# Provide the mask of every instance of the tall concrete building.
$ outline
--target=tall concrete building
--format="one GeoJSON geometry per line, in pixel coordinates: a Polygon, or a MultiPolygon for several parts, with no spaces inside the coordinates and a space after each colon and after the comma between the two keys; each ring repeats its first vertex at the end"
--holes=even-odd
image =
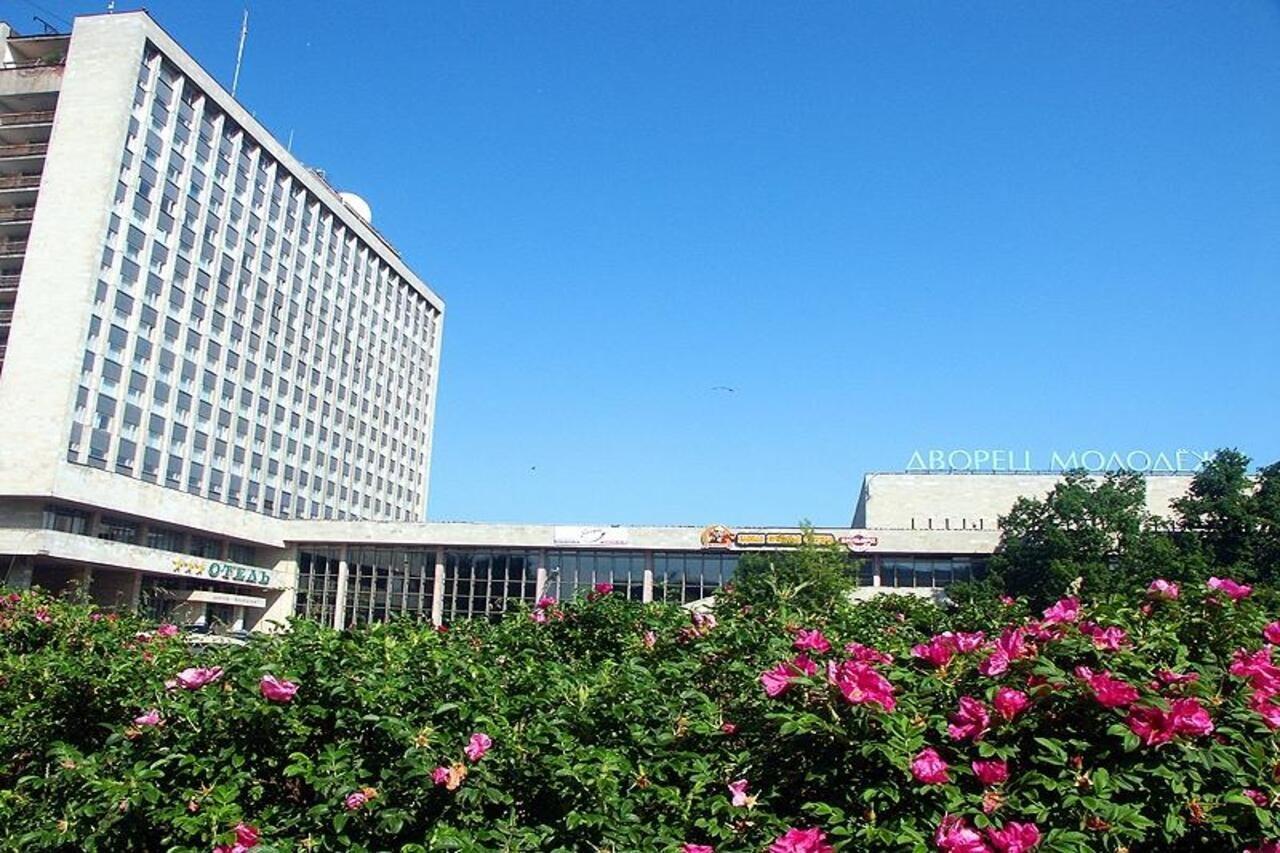
{"type": "MultiPolygon", "coordinates": [[[[200,630],[269,629],[296,615],[341,627],[405,616],[436,621],[494,617],[547,593],[565,597],[604,581],[629,598],[687,603],[705,599],[732,577],[742,552],[794,549],[802,538],[797,528],[732,528],[719,524],[660,527],[447,523],[424,521],[444,305],[371,225],[367,205],[340,194],[290,154],[144,12],[76,18],[71,34],[22,36],[0,26],[0,585],[83,590],[103,607],[136,607],[200,630]]],[[[1021,494],[1042,494],[1057,477],[923,476],[869,475],[851,528],[814,531],[818,540],[853,554],[864,594],[895,590],[930,595],[977,573],[998,542],[997,518],[1021,494]]],[[[1168,477],[1153,499],[1160,504],[1187,484],[1168,477]]]]}
{"type": "Polygon", "coordinates": [[[110,498],[122,510],[149,501],[189,503],[144,485],[283,518],[423,520],[425,513],[443,305],[367,221],[360,203],[348,204],[316,173],[297,161],[143,12],[78,18],[72,36],[4,37],[6,71],[0,77],[0,224],[8,326],[0,372],[0,411],[23,413],[0,419],[0,493],[110,498]]]}

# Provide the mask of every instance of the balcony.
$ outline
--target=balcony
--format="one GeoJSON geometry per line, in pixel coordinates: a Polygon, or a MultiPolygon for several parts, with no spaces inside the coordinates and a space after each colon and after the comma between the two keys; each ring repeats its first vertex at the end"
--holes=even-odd
{"type": "Polygon", "coordinates": [[[24,258],[27,247],[27,240],[0,240],[0,259],[24,258]]]}
{"type": "Polygon", "coordinates": [[[54,110],[37,110],[31,111],[4,113],[0,114],[0,127],[30,126],[35,127],[52,125],[54,117],[54,110]]]}
{"type": "Polygon", "coordinates": [[[29,224],[32,220],[34,215],[35,203],[30,204],[23,204],[8,206],[0,206],[0,224],[15,224],[20,223],[29,224]]]}
{"type": "Polygon", "coordinates": [[[0,190],[10,190],[33,189],[38,188],[43,173],[36,172],[32,173],[29,172],[11,175],[0,175],[0,190]]]}
{"type": "Polygon", "coordinates": [[[43,157],[48,153],[48,142],[26,142],[15,144],[0,144],[0,160],[25,159],[43,157]]]}

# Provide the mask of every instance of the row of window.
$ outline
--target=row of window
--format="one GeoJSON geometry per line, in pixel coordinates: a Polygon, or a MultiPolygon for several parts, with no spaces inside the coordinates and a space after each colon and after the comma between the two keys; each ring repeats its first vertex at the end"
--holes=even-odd
{"type": "MultiPolygon", "coordinates": [[[[732,553],[511,549],[444,549],[441,609],[444,620],[497,617],[521,603],[532,604],[536,595],[537,569],[544,566],[548,575],[543,593],[565,601],[601,583],[611,583],[615,594],[634,600],[643,599],[646,565],[653,567],[653,600],[687,603],[709,597],[732,578],[739,556],[732,553]]],[[[353,625],[384,621],[399,616],[426,619],[431,617],[437,551],[433,548],[350,548],[347,557],[348,569],[343,624],[353,625]]],[[[956,582],[971,580],[981,569],[982,561],[971,557],[874,557],[863,559],[858,566],[860,585],[899,588],[944,588],[956,582]]],[[[332,624],[338,603],[340,549],[330,548],[299,551],[295,614],[332,624]]]]}
{"type": "Polygon", "coordinates": [[[252,545],[189,533],[179,529],[153,524],[142,525],[135,521],[106,515],[100,516],[96,525],[91,528],[92,516],[87,511],[50,504],[43,510],[42,528],[80,535],[90,535],[96,538],[211,559],[222,559],[251,566],[256,564],[257,552],[252,545]]]}
{"type": "Polygon", "coordinates": [[[172,66],[153,53],[143,62],[85,353],[81,387],[69,442],[69,458],[247,508],[294,517],[414,518],[424,499],[438,313],[298,180],[264,151],[172,66]]]}

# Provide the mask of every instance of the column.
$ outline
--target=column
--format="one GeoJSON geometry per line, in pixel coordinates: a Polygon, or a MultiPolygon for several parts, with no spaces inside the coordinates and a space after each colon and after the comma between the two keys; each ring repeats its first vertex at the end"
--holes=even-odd
{"type": "Polygon", "coordinates": [[[432,615],[432,623],[438,626],[443,624],[445,573],[445,560],[443,547],[438,547],[436,551],[436,559],[433,586],[432,615]]]}
{"type": "Polygon", "coordinates": [[[337,589],[335,599],[335,608],[333,620],[333,629],[342,630],[345,626],[345,612],[347,596],[348,566],[348,548],[344,545],[340,550],[338,569],[337,589]]]}
{"type": "Polygon", "coordinates": [[[646,551],[644,555],[644,562],[642,592],[642,603],[649,603],[653,601],[654,585],[654,560],[652,551],[646,551]]]}
{"type": "Polygon", "coordinates": [[[539,565],[536,570],[536,575],[534,601],[540,600],[545,594],[547,578],[547,572],[544,565],[539,565]]]}

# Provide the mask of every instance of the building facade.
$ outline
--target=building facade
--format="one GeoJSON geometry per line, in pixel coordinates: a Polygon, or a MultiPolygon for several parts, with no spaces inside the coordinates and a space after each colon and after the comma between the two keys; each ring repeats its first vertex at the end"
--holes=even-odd
{"type": "MultiPolygon", "coordinates": [[[[231,630],[269,629],[299,615],[342,628],[404,616],[441,622],[496,616],[548,594],[564,599],[604,581],[632,600],[690,603],[707,598],[731,578],[742,552],[784,550],[800,543],[797,528],[655,527],[438,523],[425,520],[444,305],[369,222],[367,206],[346,199],[286,150],[144,12],[78,17],[70,35],[22,36],[0,27],[0,584],[58,591],[78,588],[104,607],[138,607],[185,624],[231,630]]],[[[852,528],[813,531],[819,541],[849,550],[865,595],[889,589],[929,595],[976,574],[999,540],[996,519],[1021,495],[1047,492],[1057,477],[876,475],[866,478],[852,528]]],[[[1186,478],[1154,478],[1157,510],[1186,485],[1186,478]]]]}

